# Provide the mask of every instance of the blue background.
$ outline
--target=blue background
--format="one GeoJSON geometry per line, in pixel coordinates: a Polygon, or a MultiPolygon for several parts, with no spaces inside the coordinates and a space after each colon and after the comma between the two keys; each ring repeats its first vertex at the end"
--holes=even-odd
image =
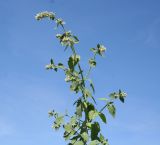
{"type": "MultiPolygon", "coordinates": [[[[81,43],[77,45],[77,51],[81,55],[82,66],[86,69],[86,63],[91,55],[89,49],[93,47],[98,43],[104,44],[107,48],[106,54],[104,59],[98,58],[97,68],[92,73],[93,80],[96,88],[96,98],[102,97],[106,97],[110,92],[118,90],[120,88],[127,92],[128,96],[124,104],[117,102],[117,114],[115,120],[108,116],[108,125],[102,125],[104,135],[108,138],[111,145],[160,145],[160,114],[159,116],[160,108],[160,34],[160,0],[123,0],[119,1],[99,0],[8,0],[1,0],[0,3],[0,96],[0,145],[55,145],[59,144],[64,145],[66,144],[63,139],[62,131],[56,132],[51,129],[52,119],[49,119],[47,112],[53,109],[63,113],[67,107],[72,111],[72,102],[76,99],[74,95],[68,91],[70,87],[64,83],[64,76],[62,72],[56,73],[45,70],[44,66],[49,63],[50,58],[54,58],[57,63],[61,60],[66,63],[66,59],[69,55],[69,52],[65,53],[55,37],[56,32],[54,29],[55,25],[47,20],[37,22],[34,18],[37,12],[46,11],[52,11],[56,12],[58,16],[63,18],[66,22],[66,27],[79,37],[81,43]]],[[[98,107],[104,104],[98,101],[98,107]]]]}

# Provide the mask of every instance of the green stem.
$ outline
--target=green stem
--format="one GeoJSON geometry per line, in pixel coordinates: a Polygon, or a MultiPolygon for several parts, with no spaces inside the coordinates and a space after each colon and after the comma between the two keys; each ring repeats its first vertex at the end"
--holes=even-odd
{"type": "MultiPolygon", "coordinates": [[[[89,76],[91,72],[92,68],[91,66],[90,66],[86,76],[85,78],[88,79],[89,76]]],[[[95,52],[93,59],[95,60],[96,58],[96,54],[95,52]]]]}
{"type": "Polygon", "coordinates": [[[100,113],[107,107],[107,103],[100,111],[100,113]]]}

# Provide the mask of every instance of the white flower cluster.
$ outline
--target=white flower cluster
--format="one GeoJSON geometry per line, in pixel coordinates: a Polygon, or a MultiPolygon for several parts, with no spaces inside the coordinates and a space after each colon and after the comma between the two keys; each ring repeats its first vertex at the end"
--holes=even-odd
{"type": "Polygon", "coordinates": [[[99,45],[97,46],[98,48],[98,52],[99,50],[100,54],[102,54],[106,51],[106,47],[103,45],[99,45]]]}
{"type": "Polygon", "coordinates": [[[47,18],[47,17],[52,20],[56,19],[55,18],[55,13],[51,12],[48,12],[47,11],[39,13],[34,17],[38,20],[42,20],[43,18],[47,18]]]}

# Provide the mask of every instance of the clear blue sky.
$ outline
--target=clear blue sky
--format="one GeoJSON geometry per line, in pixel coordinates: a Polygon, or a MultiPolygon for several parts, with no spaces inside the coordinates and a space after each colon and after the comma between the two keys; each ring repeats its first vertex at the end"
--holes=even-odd
{"type": "Polygon", "coordinates": [[[71,109],[74,96],[68,91],[68,87],[64,83],[64,74],[46,71],[44,67],[49,61],[52,56],[57,62],[62,59],[65,63],[65,54],[55,38],[54,26],[48,20],[37,22],[34,18],[35,14],[41,11],[55,11],[57,15],[65,20],[67,28],[75,34],[79,36],[80,42],[77,49],[82,56],[82,67],[88,61],[89,53],[89,48],[93,47],[98,43],[102,43],[108,48],[104,59],[98,58],[97,70],[93,71],[92,75],[96,84],[96,98],[107,96],[110,92],[115,91],[120,88],[126,91],[128,95],[125,104],[117,103],[117,115],[115,120],[108,116],[108,125],[102,126],[104,135],[108,137],[111,145],[160,145],[160,96],[159,92],[160,88],[160,0],[122,0],[118,1],[108,0],[13,0],[0,0],[0,64],[1,68],[0,75],[0,145],[65,145],[62,135],[62,131],[58,132],[54,132],[51,128],[52,120],[48,118],[48,111],[52,109],[62,112],[67,108],[71,109]]]}

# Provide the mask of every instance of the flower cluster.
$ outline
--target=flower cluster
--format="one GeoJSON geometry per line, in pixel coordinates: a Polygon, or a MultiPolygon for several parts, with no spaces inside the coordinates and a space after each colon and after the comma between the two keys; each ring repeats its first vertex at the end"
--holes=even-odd
{"type": "Polygon", "coordinates": [[[39,13],[34,17],[38,20],[42,20],[43,18],[47,18],[47,17],[52,20],[56,19],[55,18],[55,13],[51,12],[48,12],[47,11],[39,13]]]}
{"type": "Polygon", "coordinates": [[[76,36],[73,36],[71,32],[72,31],[68,31],[62,34],[57,34],[56,36],[60,41],[60,43],[64,46],[72,46],[74,44],[78,43],[79,41],[76,36]]]}
{"type": "Polygon", "coordinates": [[[103,55],[104,52],[106,51],[106,47],[102,45],[98,44],[97,47],[98,54],[103,55]]]}
{"type": "Polygon", "coordinates": [[[104,52],[105,54],[106,48],[104,45],[99,44],[98,43],[96,48],[91,48],[90,50],[95,54],[99,54],[97,55],[103,56],[104,52]]]}

